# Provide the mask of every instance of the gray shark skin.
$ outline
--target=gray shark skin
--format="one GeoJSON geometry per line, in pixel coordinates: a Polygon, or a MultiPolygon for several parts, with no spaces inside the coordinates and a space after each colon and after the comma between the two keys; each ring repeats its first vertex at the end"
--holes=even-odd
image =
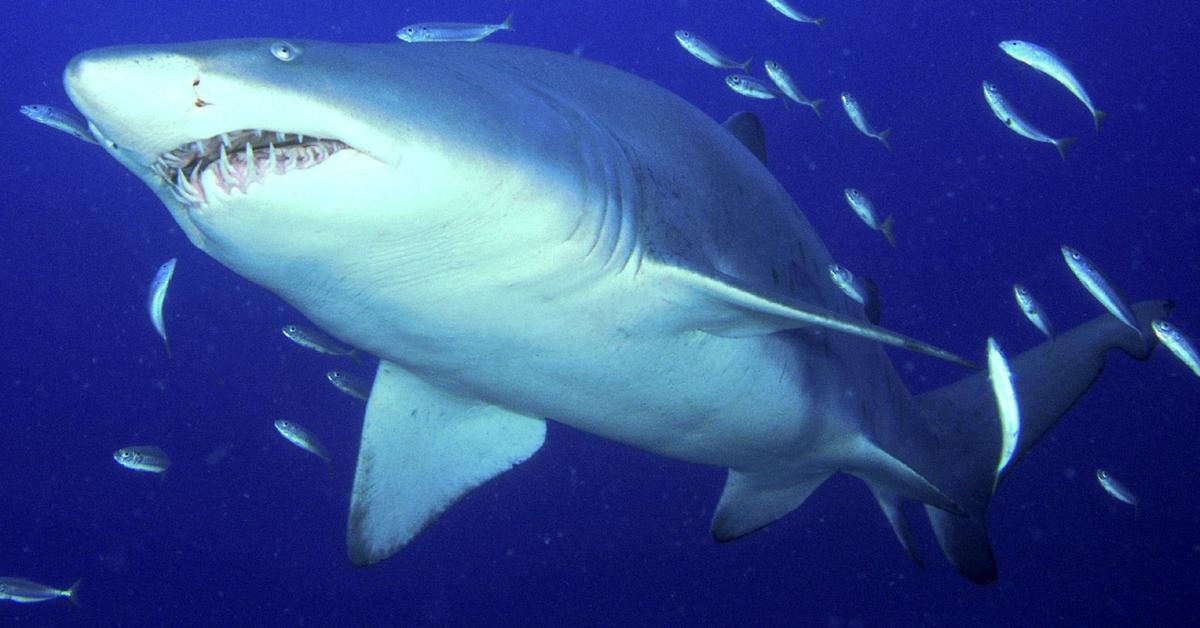
{"type": "MultiPolygon", "coordinates": [[[[983,521],[1001,437],[991,394],[981,374],[921,397],[910,396],[882,349],[885,343],[966,364],[952,354],[875,326],[825,275],[832,258],[796,205],[765,167],[765,146],[758,121],[741,113],[726,129],[666,90],[604,65],[547,51],[494,44],[364,45],[310,41],[234,40],[101,49],[76,56],[64,73],[67,92],[107,151],[153,189],[194,244],[237,273],[275,292],[334,337],[381,359],[366,411],[348,522],[348,551],[355,564],[371,564],[394,554],[468,491],[533,455],[544,444],[545,418],[665,456],[730,469],[711,530],[720,542],[744,536],[789,513],[834,472],[851,473],[868,483],[904,546],[915,556],[900,500],[925,502],[944,552],[965,576],[983,583],[996,575],[983,521]],[[228,157],[219,155],[220,134],[232,133],[228,157]]],[[[1146,356],[1133,331],[1101,318],[1013,360],[1027,428],[1017,455],[1055,422],[1096,377],[1111,346],[1146,356]]],[[[1141,321],[1165,314],[1161,303],[1138,306],[1141,321]]]]}

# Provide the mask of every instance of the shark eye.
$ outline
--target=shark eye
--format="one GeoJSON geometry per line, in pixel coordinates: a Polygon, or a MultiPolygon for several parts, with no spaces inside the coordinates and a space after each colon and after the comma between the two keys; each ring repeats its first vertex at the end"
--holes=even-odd
{"type": "Polygon", "coordinates": [[[300,55],[300,50],[293,45],[286,42],[275,42],[270,48],[273,55],[278,59],[285,62],[290,62],[300,55]]]}

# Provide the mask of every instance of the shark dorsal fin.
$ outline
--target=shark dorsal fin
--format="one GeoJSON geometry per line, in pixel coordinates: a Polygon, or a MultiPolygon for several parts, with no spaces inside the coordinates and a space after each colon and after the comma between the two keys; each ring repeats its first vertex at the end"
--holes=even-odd
{"type": "Polygon", "coordinates": [[[743,111],[734,114],[724,122],[723,126],[764,164],[768,163],[765,142],[765,136],[762,125],[757,116],[749,112],[743,111]]]}

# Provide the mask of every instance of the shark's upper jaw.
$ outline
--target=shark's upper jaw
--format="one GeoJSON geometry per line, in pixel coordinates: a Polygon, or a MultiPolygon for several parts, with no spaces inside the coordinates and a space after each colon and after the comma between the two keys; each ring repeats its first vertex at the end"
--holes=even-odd
{"type": "Polygon", "coordinates": [[[228,196],[235,189],[247,194],[249,186],[265,182],[268,177],[284,175],[294,170],[304,170],[319,165],[335,153],[349,148],[348,144],[336,139],[319,138],[278,131],[256,129],[233,131],[194,141],[162,153],[150,167],[180,202],[190,206],[206,205],[209,201],[203,177],[208,172],[212,173],[211,182],[228,196]]]}

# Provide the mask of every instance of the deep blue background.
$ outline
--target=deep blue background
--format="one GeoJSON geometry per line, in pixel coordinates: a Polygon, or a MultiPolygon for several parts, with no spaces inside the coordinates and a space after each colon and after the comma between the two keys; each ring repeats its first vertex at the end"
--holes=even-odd
{"type": "MultiPolygon", "coordinates": [[[[1194,617],[1200,588],[1199,381],[1163,350],[1144,365],[1115,354],[1097,386],[1026,460],[994,499],[990,521],[1002,579],[988,588],[966,584],[941,558],[923,516],[911,509],[927,571],[911,566],[861,482],[837,476],[795,513],[746,540],[718,547],[706,533],[724,472],[661,459],[552,424],[547,445],[534,459],[471,494],[397,557],[368,570],[352,569],[344,555],[344,520],[363,405],[324,383],[326,369],[356,365],[299,350],[276,331],[298,317],[288,306],[194,250],[150,192],[103,152],[22,118],[20,103],[69,104],[61,88],[61,69],[76,52],[105,45],[253,36],[388,42],[397,26],[419,20],[500,20],[511,2],[292,2],[208,0],[201,2],[30,2],[5,4],[0,42],[0,191],[0,482],[0,572],[63,586],[83,576],[82,604],[0,605],[0,622],[27,625],[341,625],[430,624],[948,626],[1181,624],[1194,617]],[[167,309],[175,359],[168,362],[144,312],[145,289],[157,265],[172,255],[181,258],[167,309]],[[113,448],[140,442],[161,444],[176,460],[166,481],[120,469],[109,457],[113,448]],[[321,433],[335,456],[333,474],[274,434],[270,421],[286,416],[321,433]],[[1140,515],[1104,495],[1091,475],[1105,466],[1142,497],[1140,515]],[[223,446],[229,454],[213,465],[205,457],[223,446]]],[[[516,31],[494,39],[582,54],[657,81],[720,120],[741,107],[756,111],[766,124],[772,168],[842,262],[881,284],[887,326],[977,357],[992,333],[1013,353],[1039,340],[1012,303],[1011,282],[1027,282],[1062,329],[1101,312],[1062,265],[1057,246],[1069,242],[1091,256],[1133,298],[1174,297],[1179,326],[1200,338],[1200,163],[1200,65],[1194,2],[931,2],[794,0],[812,14],[829,16],[825,29],[791,23],[760,1],[601,2],[530,0],[517,3],[516,31]],[[788,66],[809,96],[828,99],[823,123],[802,107],[748,101],[726,90],[719,71],[688,57],[670,35],[685,26],[740,57],[775,58],[788,66]],[[1065,55],[1109,119],[1097,135],[1084,108],[1057,84],[1004,56],[996,43],[1009,37],[1034,40],[1065,55]],[[1047,133],[1081,137],[1065,164],[1050,147],[1018,138],[993,119],[979,91],[991,78],[1047,133]],[[864,188],[897,222],[898,251],[862,226],[839,197],[846,185],[864,188]],[[894,155],[855,131],[835,101],[842,89],[855,92],[875,126],[894,128],[894,155]]],[[[949,382],[962,372],[910,354],[895,354],[915,391],[949,382]]]]}

